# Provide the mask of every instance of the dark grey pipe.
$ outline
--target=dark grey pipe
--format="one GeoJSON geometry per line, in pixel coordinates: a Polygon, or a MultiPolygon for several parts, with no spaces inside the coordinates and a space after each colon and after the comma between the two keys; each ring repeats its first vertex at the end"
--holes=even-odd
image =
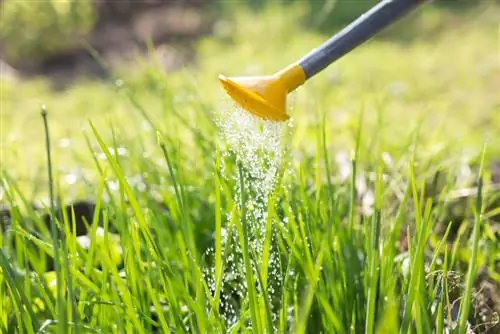
{"type": "Polygon", "coordinates": [[[306,75],[307,80],[347,53],[370,38],[384,28],[397,20],[426,0],[383,0],[350,24],[318,48],[314,50],[299,61],[299,63],[306,75]]]}

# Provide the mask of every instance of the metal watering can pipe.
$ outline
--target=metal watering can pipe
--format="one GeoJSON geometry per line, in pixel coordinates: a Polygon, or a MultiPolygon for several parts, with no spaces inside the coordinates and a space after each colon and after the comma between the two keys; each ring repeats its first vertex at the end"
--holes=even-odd
{"type": "Polygon", "coordinates": [[[275,121],[286,121],[289,117],[286,111],[286,100],[287,94],[293,91],[306,81],[389,25],[408,13],[426,0],[383,0],[340,31],[318,48],[313,50],[299,61],[270,76],[246,77],[226,77],[220,74],[219,79],[227,93],[231,96],[236,103],[246,110],[255,115],[262,118],[275,121]]]}

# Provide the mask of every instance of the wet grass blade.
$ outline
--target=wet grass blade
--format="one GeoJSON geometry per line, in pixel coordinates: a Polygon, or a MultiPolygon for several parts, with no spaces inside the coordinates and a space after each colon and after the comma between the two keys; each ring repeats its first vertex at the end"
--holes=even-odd
{"type": "MultiPolygon", "coordinates": [[[[258,300],[259,307],[260,311],[262,311],[262,307],[260,307],[262,304],[264,311],[265,319],[261,319],[261,323],[263,321],[265,322],[262,328],[266,328],[266,333],[273,333],[273,323],[272,316],[271,312],[272,308],[270,301],[268,292],[267,287],[264,282],[264,279],[257,263],[255,254],[251,251],[250,255],[256,271],[256,275],[259,285],[261,288],[261,294],[262,294],[261,298],[262,300],[258,300]]],[[[262,312],[261,312],[259,312],[260,317],[262,312]]]]}
{"type": "Polygon", "coordinates": [[[239,163],[238,168],[241,194],[240,211],[240,219],[236,220],[240,242],[244,260],[246,281],[248,292],[249,306],[252,322],[252,333],[262,333],[260,323],[256,287],[255,289],[256,279],[255,281],[250,255],[248,229],[246,218],[246,198],[243,168],[239,163]]]}
{"type": "Polygon", "coordinates": [[[215,269],[215,283],[214,302],[214,306],[216,313],[219,313],[220,299],[220,293],[223,273],[222,258],[222,217],[221,188],[222,186],[219,173],[221,165],[221,161],[220,150],[217,148],[214,175],[215,173],[215,269]]]}

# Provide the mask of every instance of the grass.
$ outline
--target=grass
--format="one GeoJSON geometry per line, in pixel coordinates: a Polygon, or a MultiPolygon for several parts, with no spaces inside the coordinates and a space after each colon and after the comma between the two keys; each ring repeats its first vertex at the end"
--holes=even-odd
{"type": "Polygon", "coordinates": [[[417,37],[408,42],[387,37],[370,42],[321,74],[292,96],[290,107],[294,119],[283,160],[275,179],[279,180],[267,200],[263,255],[251,248],[246,200],[252,191],[244,177],[245,167],[226,154],[212,117],[224,96],[215,80],[217,74],[258,74],[271,72],[297,59],[326,37],[297,27],[305,12],[300,5],[282,9],[271,6],[256,16],[242,11],[229,21],[221,21],[215,36],[199,42],[197,63],[186,70],[166,75],[153,58],[139,59],[137,67],[117,69],[113,82],[83,82],[61,93],[51,92],[44,81],[14,83],[3,77],[1,100],[2,183],[0,197],[11,208],[11,228],[0,237],[0,331],[8,333],[68,332],[75,333],[225,332],[370,333],[425,333],[457,324],[452,331],[465,334],[468,325],[478,332],[495,331],[494,308],[482,319],[480,299],[491,298],[498,313],[499,301],[482,291],[482,282],[499,286],[498,209],[500,194],[492,179],[491,163],[500,156],[498,80],[498,6],[489,2],[461,14],[430,6],[412,18],[417,37]],[[88,226],[88,246],[74,233],[75,213],[57,215],[48,197],[63,205],[75,198],[92,198],[96,205],[88,226]],[[227,281],[229,258],[240,248],[245,276],[232,287],[227,281]],[[42,118],[37,116],[40,104],[47,104],[52,163],[46,164],[42,118]],[[47,226],[38,211],[57,217],[47,226]],[[279,258],[277,270],[270,268],[271,253],[279,258]],[[31,203],[42,198],[42,210],[34,210],[31,203]],[[228,304],[235,310],[234,321],[228,321],[228,304]],[[53,170],[54,181],[46,180],[48,166],[53,170]],[[60,238],[51,237],[51,226],[60,238]]]}

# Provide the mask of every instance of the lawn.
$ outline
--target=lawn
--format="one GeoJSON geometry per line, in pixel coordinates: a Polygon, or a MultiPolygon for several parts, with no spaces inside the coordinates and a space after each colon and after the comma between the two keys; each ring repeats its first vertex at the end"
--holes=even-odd
{"type": "Polygon", "coordinates": [[[114,68],[110,80],[82,80],[62,91],[53,91],[45,79],[1,78],[0,108],[2,233],[0,240],[0,333],[70,332],[75,333],[227,332],[334,333],[424,333],[449,331],[483,333],[498,333],[500,308],[500,119],[498,21],[500,7],[491,0],[462,11],[428,5],[325,70],[291,96],[288,107],[293,121],[280,126],[252,120],[253,130],[268,129],[274,136],[241,132],[250,147],[251,140],[271,146],[257,147],[252,161],[241,148],[230,146],[217,124],[233,124],[228,118],[238,115],[217,82],[217,75],[255,75],[271,73],[300,58],[327,38],[324,31],[308,27],[304,3],[280,7],[270,5],[255,13],[241,8],[219,21],[212,35],[197,42],[195,61],[176,72],[166,73],[159,66],[154,48],[131,65],[114,68]],[[42,109],[47,111],[52,161],[48,165],[42,109]],[[51,188],[57,207],[50,211],[51,188]],[[58,210],[72,202],[74,210],[58,210]]]}

